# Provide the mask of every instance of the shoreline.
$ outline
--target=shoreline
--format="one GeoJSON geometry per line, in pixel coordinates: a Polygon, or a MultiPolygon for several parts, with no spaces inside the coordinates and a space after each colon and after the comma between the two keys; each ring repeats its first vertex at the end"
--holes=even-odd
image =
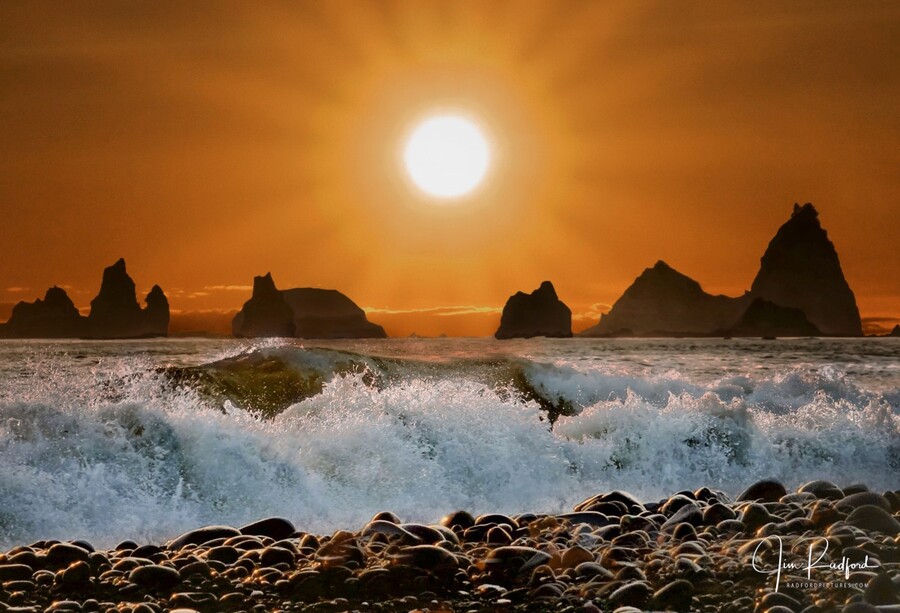
{"type": "Polygon", "coordinates": [[[0,555],[0,611],[129,611],[145,613],[181,609],[200,611],[544,611],[613,611],[660,610],[716,612],[767,611],[774,613],[843,611],[873,613],[877,606],[900,605],[900,491],[873,492],[861,484],[841,488],[824,481],[809,482],[790,494],[779,482],[763,481],[750,486],[734,501],[707,488],[676,493],[658,502],[642,503],[621,490],[597,494],[563,514],[473,515],[457,510],[433,525],[405,524],[391,512],[378,513],[363,529],[319,535],[302,532],[286,518],[268,518],[243,527],[209,526],[184,533],[167,543],[141,545],[129,540],[109,550],[95,550],[89,543],[45,541],[14,547],[0,555]]]}

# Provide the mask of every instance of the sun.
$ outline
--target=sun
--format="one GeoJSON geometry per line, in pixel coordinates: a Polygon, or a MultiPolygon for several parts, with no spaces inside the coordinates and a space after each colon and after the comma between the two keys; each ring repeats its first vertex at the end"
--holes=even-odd
{"type": "Polygon", "coordinates": [[[406,169],[413,183],[428,195],[441,199],[453,199],[467,195],[481,184],[490,166],[491,156],[488,141],[483,132],[472,120],[456,115],[441,115],[426,119],[415,127],[405,145],[404,158],[406,169]]]}

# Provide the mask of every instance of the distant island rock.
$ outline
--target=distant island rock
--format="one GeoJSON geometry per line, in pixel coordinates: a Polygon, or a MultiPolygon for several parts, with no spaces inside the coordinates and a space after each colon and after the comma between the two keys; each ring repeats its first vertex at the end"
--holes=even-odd
{"type": "Polygon", "coordinates": [[[252,296],[235,316],[232,323],[232,332],[235,337],[293,337],[295,329],[292,310],[285,300],[282,292],[277,289],[270,273],[254,277],[252,296]]]}
{"type": "Polygon", "coordinates": [[[800,309],[822,334],[832,336],[863,336],[862,325],[854,295],[844,277],[836,250],[819,221],[818,213],[811,203],[801,205],[795,204],[791,218],[777,231],[761,260],[761,267],[750,289],[751,296],[765,299],[778,305],[800,309]]]}
{"type": "Polygon", "coordinates": [[[39,299],[32,303],[20,302],[14,307],[9,321],[0,327],[0,337],[15,338],[65,338],[120,339],[143,338],[167,335],[170,315],[167,298],[159,286],[154,286],[146,298],[146,308],[141,308],[136,299],[135,284],[127,273],[124,258],[104,270],[100,291],[91,303],[91,312],[83,318],[63,288],[55,287],[48,289],[43,300],[39,299]]]}
{"type": "Polygon", "coordinates": [[[581,336],[797,336],[821,335],[834,336],[862,336],[862,326],[855,298],[843,275],[835,248],[820,224],[816,209],[808,203],[802,206],[795,204],[791,218],[778,230],[761,260],[761,268],[748,292],[737,298],[706,293],[696,281],[676,271],[662,261],[644,271],[615,303],[609,312],[603,315],[597,325],[582,332],[581,336]]]}
{"type": "Polygon", "coordinates": [[[614,304],[611,310],[603,315],[597,325],[582,332],[581,336],[703,336],[713,332],[730,328],[739,317],[745,306],[745,298],[738,299],[706,293],[698,282],[677,271],[661,260],[652,267],[645,270],[614,304]]]}
{"type": "Polygon", "coordinates": [[[127,273],[125,259],[120,259],[115,263],[104,270],[100,291],[91,302],[91,310],[87,320],[87,337],[97,339],[121,339],[166,336],[170,317],[168,301],[159,286],[154,286],[145,298],[146,308],[141,308],[137,301],[135,284],[127,273]]]}
{"type": "Polygon", "coordinates": [[[751,303],[738,322],[722,335],[736,337],[808,337],[821,335],[820,330],[808,320],[803,311],[797,308],[780,306],[762,298],[756,298],[751,303]]]}
{"type": "Polygon", "coordinates": [[[508,299],[502,312],[500,325],[494,336],[498,339],[527,338],[540,336],[551,337],[572,337],[571,310],[559,299],[551,282],[545,280],[539,288],[530,294],[518,292],[508,299]]]}
{"type": "Polygon", "coordinates": [[[251,297],[233,319],[232,326],[233,335],[237,337],[292,337],[316,339],[384,338],[386,334],[382,327],[367,320],[365,312],[350,299],[337,290],[312,288],[277,289],[270,273],[254,278],[253,292],[251,297]]]}
{"type": "Polygon", "coordinates": [[[900,325],[895,325],[891,332],[887,336],[894,337],[900,337],[900,325]]]}
{"type": "Polygon", "coordinates": [[[47,290],[43,299],[38,299],[32,303],[22,301],[14,305],[9,321],[0,327],[0,337],[21,338],[76,338],[82,336],[85,328],[84,320],[64,289],[54,286],[47,290]]]}

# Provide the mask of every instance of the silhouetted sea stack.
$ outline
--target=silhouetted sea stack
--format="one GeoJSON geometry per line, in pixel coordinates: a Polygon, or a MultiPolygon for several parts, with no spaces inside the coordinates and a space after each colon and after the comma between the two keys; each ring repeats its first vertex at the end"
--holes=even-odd
{"type": "Polygon", "coordinates": [[[167,334],[170,318],[169,304],[167,298],[159,285],[154,285],[145,298],[146,309],[144,309],[145,321],[150,330],[155,331],[159,331],[163,335],[167,334]]]}
{"type": "Polygon", "coordinates": [[[367,320],[365,312],[346,296],[336,290],[312,288],[296,288],[285,290],[278,290],[269,272],[264,276],[255,277],[252,297],[235,317],[232,324],[233,335],[237,337],[292,337],[322,339],[361,338],[386,338],[386,333],[382,327],[367,320]]]}
{"type": "Polygon", "coordinates": [[[728,336],[741,337],[777,337],[781,336],[796,337],[803,337],[818,336],[820,332],[806,317],[800,309],[780,306],[761,298],[755,298],[736,324],[724,334],[728,336]]]}
{"type": "Polygon", "coordinates": [[[802,206],[795,204],[791,218],[778,230],[761,260],[761,267],[749,292],[738,298],[707,294],[696,281],[676,271],[661,261],[643,272],[615,303],[609,313],[604,314],[597,325],[582,332],[580,336],[702,336],[721,335],[760,336],[862,336],[861,320],[854,296],[843,275],[836,251],[820,224],[816,209],[809,203],[802,206]]]}
{"type": "Polygon", "coordinates": [[[782,306],[798,308],[824,335],[839,336],[862,336],[862,325],[854,295],[844,277],[836,250],[819,222],[818,213],[811,203],[802,206],[795,204],[791,218],[777,231],[761,260],[761,268],[752,285],[750,294],[782,306]]]}
{"type": "Polygon", "coordinates": [[[43,300],[39,299],[32,303],[21,301],[14,307],[9,321],[0,328],[0,337],[25,338],[35,337],[46,338],[68,338],[82,336],[84,328],[84,320],[64,289],[55,286],[48,289],[43,300]]]}
{"type": "Polygon", "coordinates": [[[91,302],[91,310],[87,320],[86,337],[98,339],[119,339],[166,336],[168,331],[169,315],[168,301],[160,288],[156,285],[146,297],[147,307],[143,310],[137,302],[135,284],[127,272],[124,259],[119,259],[116,263],[105,269],[99,294],[91,302]]]}
{"type": "Polygon", "coordinates": [[[233,320],[232,327],[233,335],[237,337],[290,337],[294,336],[293,312],[286,302],[282,293],[275,285],[270,272],[265,275],[254,277],[252,297],[245,303],[240,311],[233,320]]]}
{"type": "Polygon", "coordinates": [[[124,339],[167,336],[170,315],[168,301],[160,286],[154,286],[146,298],[146,308],[142,309],[137,302],[134,282],[127,273],[124,259],[120,259],[113,265],[105,269],[99,294],[91,303],[91,310],[88,317],[82,317],[64,290],[55,286],[48,290],[43,300],[39,299],[33,303],[19,302],[14,308],[9,321],[0,327],[0,337],[17,338],[65,338],[124,339]]]}
{"type": "Polygon", "coordinates": [[[494,336],[498,339],[527,338],[540,336],[551,337],[571,337],[571,311],[557,296],[555,289],[550,281],[544,281],[539,288],[530,294],[519,292],[509,298],[502,312],[500,325],[494,336]]]}
{"type": "Polygon", "coordinates": [[[734,299],[723,295],[712,295],[704,291],[698,282],[672,268],[663,261],[658,261],[653,267],[645,270],[614,304],[610,312],[603,314],[597,325],[582,332],[581,336],[701,336],[731,327],[745,307],[747,301],[743,298],[734,299]]]}
{"type": "Polygon", "coordinates": [[[888,336],[895,337],[900,337],[900,325],[895,325],[891,332],[890,332],[888,336]]]}

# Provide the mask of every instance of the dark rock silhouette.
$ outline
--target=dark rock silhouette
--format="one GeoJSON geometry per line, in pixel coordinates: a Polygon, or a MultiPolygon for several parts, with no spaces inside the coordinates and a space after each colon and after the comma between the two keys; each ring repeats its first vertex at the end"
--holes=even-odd
{"type": "Polygon", "coordinates": [[[545,280],[539,288],[530,294],[518,292],[508,299],[502,312],[500,325],[494,336],[498,339],[529,338],[538,336],[553,337],[571,337],[571,310],[559,299],[551,282],[545,280]]]}
{"type": "Polygon", "coordinates": [[[791,217],[776,233],[761,260],[761,268],[751,287],[750,296],[765,299],[778,305],[800,309],[822,334],[834,336],[862,336],[862,325],[854,295],[846,281],[834,246],[821,226],[816,209],[809,203],[802,206],[795,204],[791,217]]]}
{"type": "Polygon", "coordinates": [[[295,288],[283,291],[285,301],[293,309],[295,330],[294,335],[301,338],[383,338],[387,335],[382,327],[367,320],[365,312],[350,299],[339,291],[331,289],[305,288],[295,288]]]}
{"type": "Polygon", "coordinates": [[[728,336],[743,336],[776,337],[783,336],[798,337],[819,336],[820,332],[806,317],[804,313],[799,309],[781,306],[760,298],[755,298],[736,324],[724,334],[728,336]]]}
{"type": "Polygon", "coordinates": [[[68,338],[81,336],[84,329],[84,320],[65,291],[55,286],[47,290],[44,298],[31,303],[21,301],[13,308],[9,321],[0,328],[0,337],[21,338],[68,338]]]}
{"type": "Polygon", "coordinates": [[[284,298],[283,292],[277,289],[269,272],[264,276],[254,276],[253,291],[252,296],[233,319],[232,328],[233,335],[237,337],[294,337],[295,326],[293,320],[293,311],[284,298]]]}
{"type": "Polygon", "coordinates": [[[271,276],[268,272],[265,276],[254,278],[253,294],[233,320],[232,329],[234,336],[243,337],[277,336],[322,339],[357,338],[383,338],[387,336],[382,327],[367,320],[365,312],[346,296],[336,290],[312,288],[295,288],[281,291],[277,289],[271,276]]]}
{"type": "Polygon", "coordinates": [[[653,267],[645,270],[615,303],[610,311],[602,316],[597,325],[582,332],[581,336],[702,336],[731,327],[746,306],[746,298],[731,298],[721,295],[711,295],[704,291],[698,282],[675,270],[663,261],[658,261],[653,267]]]}
{"type": "Polygon", "coordinates": [[[146,323],[150,331],[158,335],[167,335],[170,321],[170,313],[168,300],[163,291],[159,285],[154,285],[145,298],[146,307],[144,312],[146,323]]]}
{"type": "Polygon", "coordinates": [[[895,325],[891,332],[890,332],[888,336],[893,337],[900,337],[900,325],[895,325]]]}
{"type": "Polygon", "coordinates": [[[89,316],[82,317],[64,290],[54,286],[48,290],[43,300],[38,300],[33,303],[20,302],[14,308],[9,321],[4,325],[0,325],[0,337],[27,338],[72,338],[121,339],[166,336],[168,332],[169,316],[168,300],[159,286],[154,286],[146,298],[147,307],[143,309],[137,304],[134,281],[127,274],[125,260],[121,259],[104,270],[100,293],[92,302],[89,316]]]}
{"type": "Polygon", "coordinates": [[[760,270],[749,291],[740,297],[714,296],[704,292],[699,284],[660,261],[652,268],[646,269],[615,303],[609,313],[604,314],[597,325],[582,332],[582,336],[678,336],[741,335],[780,336],[791,335],[862,336],[862,325],[854,296],[843,275],[836,251],[819,221],[817,212],[811,204],[795,205],[792,216],[778,231],[762,257],[760,270]],[[765,300],[747,312],[757,299],[765,300]]]}
{"type": "Polygon", "coordinates": [[[90,338],[103,339],[120,339],[150,337],[167,335],[169,318],[168,302],[160,288],[156,285],[147,296],[147,309],[142,309],[136,299],[135,283],[127,273],[125,259],[120,259],[115,263],[104,270],[100,291],[91,302],[91,310],[87,320],[86,336],[90,338]]]}

